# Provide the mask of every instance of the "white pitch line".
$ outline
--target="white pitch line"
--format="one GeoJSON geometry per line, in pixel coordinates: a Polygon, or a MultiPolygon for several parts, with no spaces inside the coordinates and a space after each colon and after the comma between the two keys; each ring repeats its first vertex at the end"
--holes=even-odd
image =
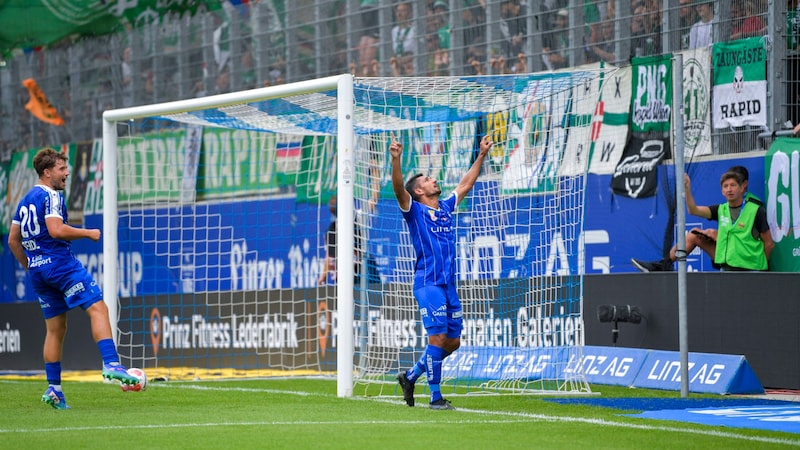
{"type": "MultiPolygon", "coordinates": [[[[783,439],[744,435],[713,430],[688,429],[673,427],[610,421],[603,419],[563,416],[554,416],[541,414],[468,409],[459,407],[453,411],[441,412],[447,423],[474,424],[488,423],[492,424],[538,422],[557,422],[582,423],[640,430],[662,431],[718,437],[745,441],[800,446],[800,440],[783,439]],[[508,418],[500,420],[453,420],[452,414],[476,414],[482,416],[495,416],[508,418]]],[[[176,424],[132,425],[40,428],[10,429],[0,429],[0,434],[115,430],[126,429],[157,429],[238,426],[290,426],[299,425],[303,426],[314,425],[415,425],[432,423],[429,416],[426,420],[414,421],[273,421],[247,422],[219,422],[176,424]]],[[[174,384],[159,384],[158,389],[163,387],[204,390],[258,392],[303,396],[316,395],[330,397],[330,394],[268,389],[212,387],[189,384],[176,383],[174,384]]],[[[376,401],[406,406],[404,402],[389,398],[375,398],[353,397],[354,401],[376,401]]]]}

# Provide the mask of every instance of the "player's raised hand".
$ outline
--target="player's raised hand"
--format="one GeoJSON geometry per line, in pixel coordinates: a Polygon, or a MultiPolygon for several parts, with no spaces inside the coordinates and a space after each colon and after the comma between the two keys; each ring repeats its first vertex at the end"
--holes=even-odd
{"type": "Polygon", "coordinates": [[[481,140],[480,145],[480,154],[485,156],[494,144],[489,135],[485,135],[481,140]]]}
{"type": "Polygon", "coordinates": [[[391,133],[391,143],[389,148],[392,158],[399,158],[402,154],[403,149],[403,145],[398,141],[396,139],[393,133],[391,133]]]}

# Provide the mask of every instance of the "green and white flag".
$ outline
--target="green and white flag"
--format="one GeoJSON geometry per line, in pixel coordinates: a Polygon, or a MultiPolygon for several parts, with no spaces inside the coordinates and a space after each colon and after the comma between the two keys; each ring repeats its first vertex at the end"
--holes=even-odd
{"type": "Polygon", "coordinates": [[[717,43],[713,45],[713,123],[714,129],[719,129],[749,125],[767,127],[766,101],[767,86],[766,77],[766,65],[767,53],[761,36],[729,42],[717,43]]]}
{"type": "Polygon", "coordinates": [[[683,119],[684,127],[684,154],[689,160],[694,156],[712,154],[710,121],[711,111],[711,50],[707,46],[682,52],[683,56],[683,89],[684,111],[683,119]]]}
{"type": "MultiPolygon", "coordinates": [[[[624,150],[627,138],[631,91],[631,67],[627,66],[608,73],[604,73],[589,82],[578,84],[572,88],[573,108],[566,149],[559,172],[559,176],[570,176],[584,173],[588,163],[588,171],[597,174],[612,174],[624,150]]],[[[602,66],[598,64],[582,66],[592,70],[602,66]]]]}
{"type": "Polygon", "coordinates": [[[632,58],[632,77],[631,132],[670,132],[673,90],[672,85],[672,54],[639,58],[632,58]]]}

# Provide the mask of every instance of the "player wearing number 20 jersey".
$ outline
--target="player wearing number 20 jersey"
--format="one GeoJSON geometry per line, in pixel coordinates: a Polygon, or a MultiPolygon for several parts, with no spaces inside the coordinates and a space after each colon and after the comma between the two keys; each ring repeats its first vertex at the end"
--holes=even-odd
{"type": "Polygon", "coordinates": [[[33,288],[38,296],[45,318],[53,317],[79,306],[85,309],[95,302],[102,300],[102,293],[97,284],[71,251],[71,243],[67,240],[53,238],[46,225],[47,218],[56,218],[66,224],[68,220],[67,209],[62,192],[41,184],[36,184],[18,204],[12,223],[19,225],[22,239],[22,246],[28,261],[28,268],[33,288]]]}

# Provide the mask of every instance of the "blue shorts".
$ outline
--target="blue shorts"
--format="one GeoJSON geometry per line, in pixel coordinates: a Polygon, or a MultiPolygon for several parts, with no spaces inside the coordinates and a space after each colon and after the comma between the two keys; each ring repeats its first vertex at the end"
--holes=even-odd
{"type": "Polygon", "coordinates": [[[73,259],[72,262],[62,265],[54,264],[45,268],[38,268],[29,272],[34,290],[38,296],[45,320],[57,316],[79,306],[85,310],[95,303],[103,299],[102,293],[96,282],[77,259],[73,259]]]}
{"type": "Polygon", "coordinates": [[[448,338],[460,338],[463,327],[462,307],[454,284],[446,285],[431,285],[414,289],[414,294],[419,304],[422,323],[428,335],[446,334],[448,338]]]}

